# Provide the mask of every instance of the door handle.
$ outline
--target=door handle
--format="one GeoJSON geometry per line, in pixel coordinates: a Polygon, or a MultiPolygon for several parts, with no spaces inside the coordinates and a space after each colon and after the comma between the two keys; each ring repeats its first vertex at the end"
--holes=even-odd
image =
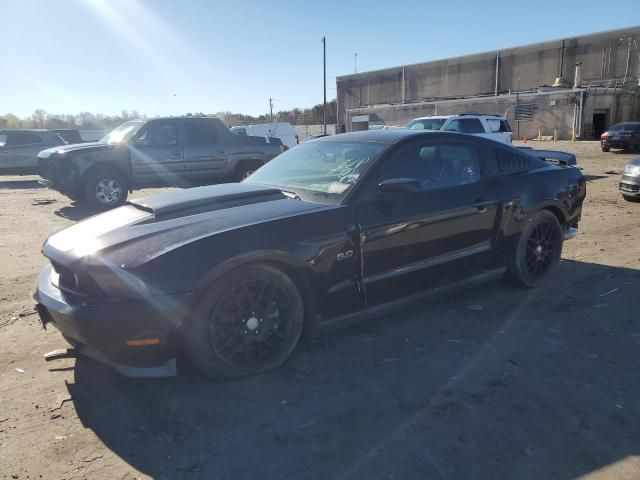
{"type": "Polygon", "coordinates": [[[175,150],[171,152],[171,156],[175,158],[179,158],[182,154],[183,153],[179,150],[175,150]]]}
{"type": "Polygon", "coordinates": [[[483,199],[476,199],[473,206],[475,207],[478,213],[482,214],[487,212],[487,208],[488,202],[487,202],[483,199]]]}

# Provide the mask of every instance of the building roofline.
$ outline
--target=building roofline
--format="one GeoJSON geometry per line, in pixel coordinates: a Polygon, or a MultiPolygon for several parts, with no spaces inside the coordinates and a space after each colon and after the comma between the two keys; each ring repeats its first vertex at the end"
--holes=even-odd
{"type": "Polygon", "coordinates": [[[349,79],[362,78],[374,73],[396,70],[402,68],[411,67],[450,60],[459,60],[477,56],[491,54],[502,51],[536,46],[551,43],[584,38],[594,36],[618,33],[637,29],[640,33],[640,25],[636,25],[617,29],[589,33],[532,43],[526,44],[522,44],[505,48],[472,53],[450,57],[439,58],[431,60],[407,64],[399,65],[350,74],[336,76],[336,82],[349,79]]]}

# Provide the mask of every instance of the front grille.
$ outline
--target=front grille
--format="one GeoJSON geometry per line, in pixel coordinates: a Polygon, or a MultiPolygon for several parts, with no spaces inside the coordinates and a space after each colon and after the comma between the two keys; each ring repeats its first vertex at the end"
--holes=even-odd
{"type": "Polygon", "coordinates": [[[640,176],[632,177],[633,176],[623,175],[621,181],[627,183],[640,185],[640,176]]]}
{"type": "Polygon", "coordinates": [[[620,183],[620,190],[626,192],[635,193],[639,193],[640,191],[640,185],[636,185],[624,183],[620,183]]]}

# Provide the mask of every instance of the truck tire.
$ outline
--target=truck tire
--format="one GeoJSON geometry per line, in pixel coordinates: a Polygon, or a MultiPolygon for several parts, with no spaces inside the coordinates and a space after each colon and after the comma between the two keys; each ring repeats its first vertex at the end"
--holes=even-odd
{"type": "Polygon", "coordinates": [[[246,178],[250,175],[261,166],[261,163],[257,161],[246,161],[240,163],[236,168],[234,172],[233,180],[236,182],[240,182],[246,178]]]}
{"type": "Polygon", "coordinates": [[[86,176],[83,186],[84,200],[93,207],[104,210],[113,208],[123,205],[127,198],[129,186],[127,181],[123,175],[114,169],[100,169],[91,172],[86,176]]]}

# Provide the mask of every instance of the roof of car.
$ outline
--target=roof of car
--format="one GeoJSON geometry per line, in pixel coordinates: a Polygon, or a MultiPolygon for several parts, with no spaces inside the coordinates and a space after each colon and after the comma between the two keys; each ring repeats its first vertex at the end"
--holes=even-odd
{"type": "Polygon", "coordinates": [[[418,120],[437,119],[445,119],[455,117],[468,117],[472,118],[477,117],[489,117],[500,120],[504,120],[507,118],[502,115],[494,114],[470,113],[461,113],[463,114],[440,115],[435,115],[420,117],[413,119],[412,121],[418,120]]]}
{"type": "Polygon", "coordinates": [[[3,129],[0,129],[0,133],[6,134],[9,133],[23,133],[44,134],[54,134],[58,133],[57,131],[44,129],[16,129],[7,128],[3,129]]]}
{"type": "Polygon", "coordinates": [[[410,136],[421,135],[429,135],[442,134],[442,132],[436,131],[414,130],[403,128],[394,128],[392,129],[382,129],[353,132],[339,134],[327,136],[312,140],[314,142],[352,141],[355,142],[369,142],[385,144],[389,145],[397,141],[410,136]]]}

